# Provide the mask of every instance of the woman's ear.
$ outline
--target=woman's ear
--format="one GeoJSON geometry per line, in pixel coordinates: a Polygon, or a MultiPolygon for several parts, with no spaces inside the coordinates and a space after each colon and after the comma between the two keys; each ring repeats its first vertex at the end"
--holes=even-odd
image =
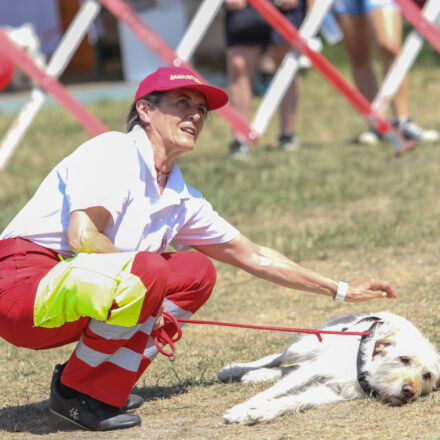
{"type": "Polygon", "coordinates": [[[149,123],[150,121],[150,114],[149,114],[151,110],[147,100],[143,99],[139,99],[136,103],[136,109],[138,114],[141,121],[145,123],[149,123]]]}

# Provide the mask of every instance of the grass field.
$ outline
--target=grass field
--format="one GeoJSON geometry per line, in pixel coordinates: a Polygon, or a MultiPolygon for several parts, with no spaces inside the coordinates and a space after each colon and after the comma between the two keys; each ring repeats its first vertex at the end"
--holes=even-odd
{"type": "MultiPolygon", "coordinates": [[[[218,264],[218,281],[211,299],[196,317],[246,323],[300,327],[315,327],[324,321],[341,313],[389,310],[409,318],[439,347],[440,236],[439,231],[440,145],[423,145],[399,158],[394,157],[392,148],[385,143],[374,147],[361,147],[351,141],[365,127],[364,120],[315,72],[309,71],[304,75],[302,99],[297,125],[302,147],[296,154],[276,152],[277,120],[272,121],[267,134],[255,147],[250,160],[244,163],[231,162],[226,156],[230,132],[225,122],[215,115],[208,121],[195,152],[181,159],[180,165],[188,182],[203,192],[220,213],[255,241],[276,248],[302,264],[337,279],[357,280],[370,274],[391,281],[400,296],[396,301],[383,300],[363,305],[336,304],[322,296],[292,291],[256,279],[233,268],[218,264]]],[[[174,363],[159,357],[138,384],[136,391],[147,400],[138,413],[143,417],[143,426],[137,429],[103,434],[74,430],[67,424],[49,414],[47,401],[49,384],[54,363],[66,361],[74,345],[45,352],[36,352],[16,348],[0,340],[0,439],[52,438],[57,439],[146,438],[151,439],[341,439],[440,439],[440,397],[438,393],[401,408],[389,407],[372,400],[353,401],[279,418],[270,423],[248,427],[224,425],[221,417],[226,409],[250,397],[263,387],[242,387],[236,384],[219,384],[215,372],[229,362],[249,360],[285,349],[291,337],[284,334],[212,327],[186,326],[174,363]]],[[[0,231],[29,198],[48,171],[89,136],[62,110],[51,106],[40,114],[0,179],[0,231]]],[[[439,130],[440,79],[438,58],[428,55],[413,70],[410,81],[412,114],[421,125],[439,130]]],[[[129,102],[101,102],[89,108],[112,129],[121,130],[129,102]]],[[[13,119],[9,114],[0,117],[0,134],[4,133],[13,119]]],[[[343,58],[340,66],[348,77],[343,58]]]]}

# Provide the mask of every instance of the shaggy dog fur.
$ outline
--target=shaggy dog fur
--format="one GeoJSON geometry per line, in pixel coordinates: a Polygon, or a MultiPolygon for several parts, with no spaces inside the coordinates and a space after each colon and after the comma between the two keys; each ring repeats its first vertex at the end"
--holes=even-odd
{"type": "Polygon", "coordinates": [[[235,406],[225,413],[224,418],[226,423],[252,424],[269,420],[286,413],[295,413],[318,406],[341,401],[363,398],[371,396],[391,405],[403,405],[440,387],[440,359],[432,344],[425,338],[415,326],[404,318],[388,312],[382,312],[372,315],[348,315],[340,317],[324,325],[321,330],[353,331],[355,332],[372,331],[369,337],[330,335],[322,334],[323,342],[319,342],[315,335],[302,336],[283,353],[272,355],[250,363],[228,365],[217,373],[221,381],[239,380],[247,384],[276,379],[281,379],[271,387],[243,403],[235,406]],[[361,382],[357,379],[361,371],[361,382]]]}

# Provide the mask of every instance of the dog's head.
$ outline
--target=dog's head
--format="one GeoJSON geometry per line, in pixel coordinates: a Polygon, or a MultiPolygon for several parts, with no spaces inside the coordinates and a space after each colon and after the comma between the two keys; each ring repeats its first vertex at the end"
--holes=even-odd
{"type": "Polygon", "coordinates": [[[370,357],[366,362],[366,370],[369,383],[376,392],[377,398],[392,405],[401,405],[414,400],[421,396],[426,395],[440,387],[440,358],[433,345],[418,332],[411,329],[399,328],[386,335],[371,341],[371,345],[364,355],[370,357]]]}

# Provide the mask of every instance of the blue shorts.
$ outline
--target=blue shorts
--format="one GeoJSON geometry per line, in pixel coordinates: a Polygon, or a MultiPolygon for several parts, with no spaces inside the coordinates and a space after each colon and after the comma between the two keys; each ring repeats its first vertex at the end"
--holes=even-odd
{"type": "Polygon", "coordinates": [[[333,11],[336,15],[340,15],[361,16],[366,14],[375,9],[389,7],[396,8],[396,7],[392,0],[335,0],[333,7],[333,11]]]}

